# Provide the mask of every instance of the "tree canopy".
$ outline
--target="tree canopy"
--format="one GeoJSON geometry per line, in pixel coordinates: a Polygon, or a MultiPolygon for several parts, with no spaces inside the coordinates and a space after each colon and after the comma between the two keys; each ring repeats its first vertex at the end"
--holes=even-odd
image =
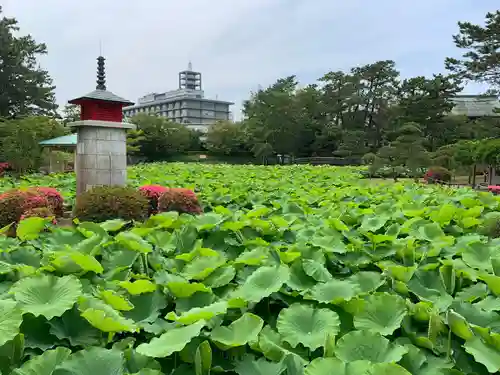
{"type": "Polygon", "coordinates": [[[72,122],[79,121],[80,119],[80,114],[81,112],[80,107],[74,104],[66,104],[62,110],[62,120],[65,125],[72,122]]]}
{"type": "Polygon", "coordinates": [[[368,152],[375,152],[392,141],[391,136],[407,123],[416,123],[424,139],[423,147],[432,152],[443,145],[472,136],[466,132],[468,120],[464,117],[449,115],[454,105],[452,99],[461,89],[461,81],[454,75],[435,75],[431,77],[420,76],[402,79],[393,61],[379,61],[372,64],[354,68],[348,72],[336,71],[326,73],[317,83],[299,89],[295,76],[278,80],[273,84],[252,94],[244,104],[244,124],[251,150],[266,143],[273,153],[306,156],[314,154],[325,156],[356,157],[360,158],[368,152]]]}
{"type": "Polygon", "coordinates": [[[211,126],[207,134],[205,144],[208,151],[217,154],[228,155],[240,153],[245,151],[246,136],[241,123],[234,123],[227,121],[220,121],[211,126]]]}
{"type": "Polygon", "coordinates": [[[41,68],[36,58],[47,53],[47,48],[45,44],[36,42],[31,35],[18,36],[19,28],[16,19],[12,18],[2,17],[2,9],[0,5],[0,118],[14,118],[23,116],[54,115],[57,108],[52,81],[47,71],[41,68]]]}
{"type": "Polygon", "coordinates": [[[4,160],[8,161],[10,165],[15,171],[20,172],[34,171],[41,166],[43,159],[43,149],[39,144],[41,141],[61,136],[67,134],[68,130],[57,120],[44,116],[19,118],[5,121],[0,121],[0,147],[1,145],[0,157],[4,160]]]}
{"type": "Polygon", "coordinates": [[[469,80],[488,83],[495,89],[500,90],[500,10],[486,14],[484,26],[475,24],[468,22],[458,22],[459,33],[453,36],[454,41],[456,46],[464,51],[462,58],[446,58],[446,64],[447,68],[460,76],[469,80]]]}
{"type": "Polygon", "coordinates": [[[183,125],[175,123],[163,117],[153,115],[139,114],[130,119],[131,122],[137,125],[137,129],[128,133],[128,149],[131,153],[144,157],[149,161],[153,161],[164,160],[173,155],[181,153],[189,149],[192,143],[192,131],[183,125]]]}

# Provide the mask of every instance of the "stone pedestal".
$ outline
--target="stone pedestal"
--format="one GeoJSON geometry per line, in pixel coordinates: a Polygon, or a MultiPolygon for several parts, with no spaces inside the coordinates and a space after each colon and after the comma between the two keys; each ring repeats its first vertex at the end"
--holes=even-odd
{"type": "Polygon", "coordinates": [[[130,129],[135,129],[135,125],[127,123],[122,123],[106,121],[86,120],[71,123],[70,126],[77,130],[78,137],[78,141],[76,149],[76,161],[75,166],[77,190],[77,196],[95,186],[122,186],[126,184],[127,176],[126,131],[130,129]]]}

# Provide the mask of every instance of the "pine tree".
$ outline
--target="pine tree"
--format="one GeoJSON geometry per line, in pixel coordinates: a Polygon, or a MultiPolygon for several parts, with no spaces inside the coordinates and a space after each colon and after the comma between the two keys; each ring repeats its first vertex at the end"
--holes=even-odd
{"type": "Polygon", "coordinates": [[[480,25],[476,25],[469,22],[458,22],[459,34],[452,36],[457,47],[466,51],[463,55],[462,59],[446,58],[446,67],[453,72],[467,79],[475,81],[489,83],[496,89],[500,89],[500,9],[495,12],[491,12],[487,13],[484,26],[480,25]]]}
{"type": "MultiPolygon", "coordinates": [[[[54,115],[57,107],[55,103],[54,87],[47,71],[40,68],[36,58],[47,53],[46,44],[36,42],[31,35],[18,36],[19,27],[16,19],[3,17],[0,20],[0,118],[13,118],[34,115],[54,115]]],[[[0,5],[0,17],[3,12],[0,5]]]]}

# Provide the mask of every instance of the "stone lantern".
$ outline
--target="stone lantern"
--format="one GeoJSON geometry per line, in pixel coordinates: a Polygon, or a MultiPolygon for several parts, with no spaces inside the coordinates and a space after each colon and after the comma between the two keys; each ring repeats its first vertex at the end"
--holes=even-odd
{"type": "Polygon", "coordinates": [[[77,130],[76,162],[75,169],[78,195],[96,186],[122,186],[126,184],[127,178],[126,131],[130,129],[135,129],[135,125],[123,122],[122,108],[128,106],[135,104],[114,94],[106,89],[104,57],[98,57],[97,82],[96,89],[88,94],[69,101],[70,104],[80,105],[81,111],[80,121],[68,124],[77,130]]]}

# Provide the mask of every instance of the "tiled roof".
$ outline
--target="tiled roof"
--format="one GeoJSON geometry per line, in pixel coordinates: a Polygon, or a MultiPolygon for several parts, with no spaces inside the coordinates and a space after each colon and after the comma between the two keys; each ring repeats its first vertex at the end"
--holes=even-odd
{"type": "Polygon", "coordinates": [[[70,134],[72,135],[67,135],[39,142],[40,145],[45,146],[76,146],[77,142],[77,134],[70,134]]]}
{"type": "Polygon", "coordinates": [[[106,101],[116,102],[121,103],[127,105],[133,105],[134,103],[119,96],[109,91],[105,90],[100,90],[96,89],[90,93],[81,97],[71,100],[70,103],[80,99],[92,99],[106,101]]]}
{"type": "Polygon", "coordinates": [[[455,106],[452,111],[452,114],[457,115],[465,115],[468,117],[480,117],[489,116],[500,117],[500,113],[495,113],[495,108],[498,108],[500,111],[500,102],[496,96],[481,96],[466,95],[462,96],[458,96],[453,99],[455,106]]]}

